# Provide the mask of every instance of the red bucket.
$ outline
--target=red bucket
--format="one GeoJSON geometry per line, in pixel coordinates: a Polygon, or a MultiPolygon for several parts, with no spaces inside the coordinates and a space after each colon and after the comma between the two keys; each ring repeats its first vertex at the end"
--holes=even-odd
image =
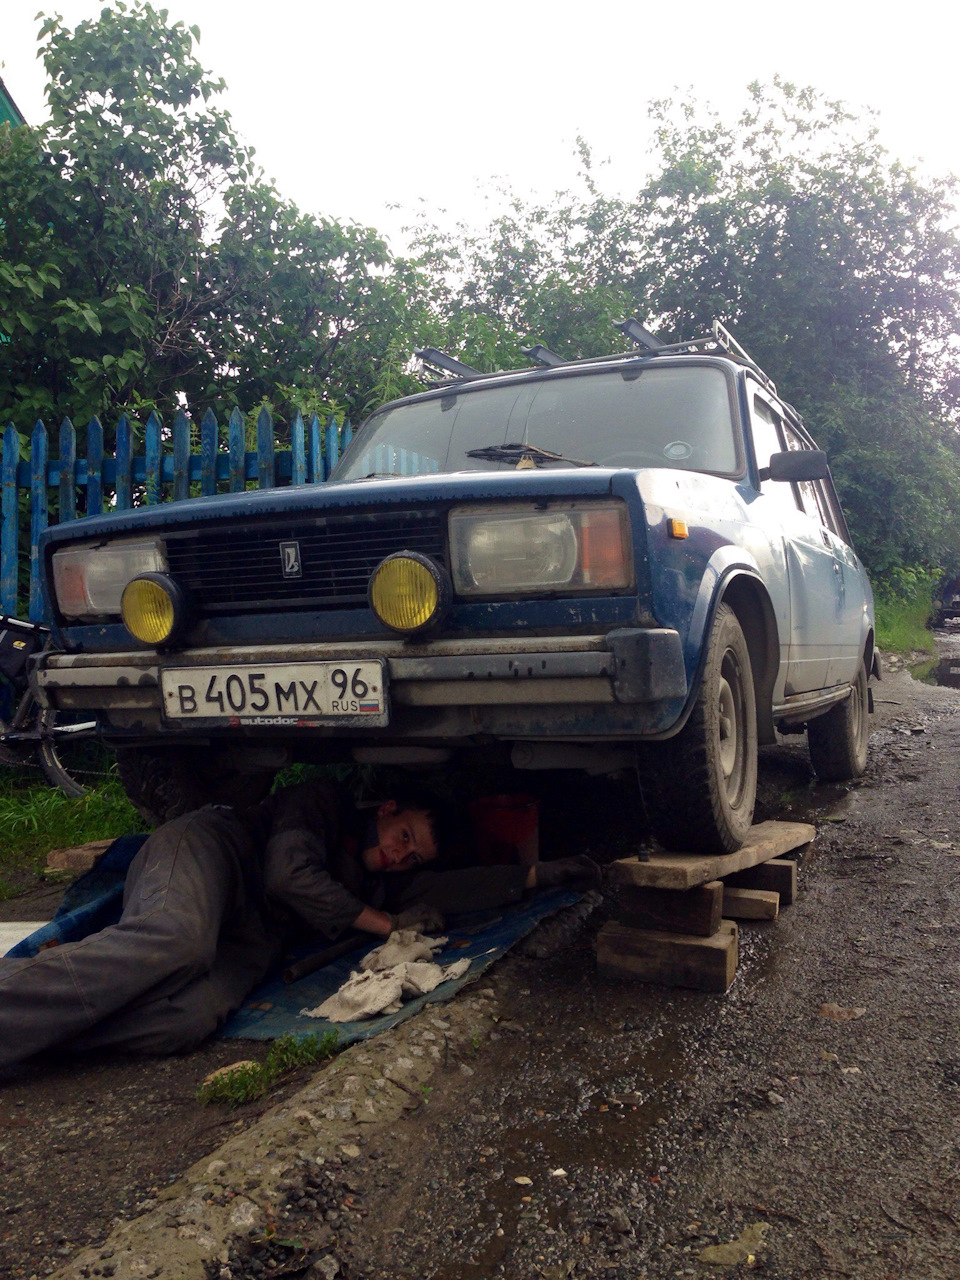
{"type": "Polygon", "coordinates": [[[532,865],[538,861],[538,801],[531,796],[520,794],[500,794],[480,798],[470,803],[468,807],[476,838],[478,858],[482,865],[532,865]]]}

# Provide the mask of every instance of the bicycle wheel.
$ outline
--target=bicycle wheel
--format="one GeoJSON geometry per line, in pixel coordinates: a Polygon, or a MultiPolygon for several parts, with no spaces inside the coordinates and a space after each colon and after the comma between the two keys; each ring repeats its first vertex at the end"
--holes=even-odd
{"type": "Polygon", "coordinates": [[[36,751],[40,766],[47,780],[71,798],[78,798],[87,792],[83,777],[89,782],[105,778],[109,772],[109,765],[106,761],[106,750],[96,736],[96,722],[90,721],[72,724],[63,722],[55,710],[36,707],[34,723],[37,735],[36,751]]]}

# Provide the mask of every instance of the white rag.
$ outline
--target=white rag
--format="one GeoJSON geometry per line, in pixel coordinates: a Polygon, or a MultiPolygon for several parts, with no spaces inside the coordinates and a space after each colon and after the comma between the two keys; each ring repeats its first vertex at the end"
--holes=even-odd
{"type": "Polygon", "coordinates": [[[470,960],[465,958],[445,966],[432,962],[432,955],[446,944],[447,938],[428,938],[413,930],[394,931],[385,943],[369,952],[361,961],[361,970],[353,972],[337,992],[317,1007],[299,1011],[303,1016],[323,1018],[331,1022],[345,1022],[399,1011],[404,999],[429,993],[443,981],[460,977],[469,968],[470,960]]]}

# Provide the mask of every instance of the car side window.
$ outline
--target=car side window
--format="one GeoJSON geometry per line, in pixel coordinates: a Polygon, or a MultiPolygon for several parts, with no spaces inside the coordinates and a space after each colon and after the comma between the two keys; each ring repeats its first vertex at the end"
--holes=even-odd
{"type": "MultiPolygon", "coordinates": [[[[758,468],[768,467],[771,455],[784,450],[784,444],[780,432],[780,417],[760,395],[755,395],[753,400],[752,429],[758,468]]],[[[780,506],[795,512],[799,505],[793,484],[768,479],[761,482],[761,492],[780,506]]]]}
{"type": "MultiPolygon", "coordinates": [[[[836,520],[826,491],[821,481],[803,481],[796,484],[802,508],[811,518],[838,536],[842,536],[836,520]]],[[[799,451],[807,447],[801,439],[787,423],[783,423],[782,428],[786,445],[788,450],[799,451]]]]}

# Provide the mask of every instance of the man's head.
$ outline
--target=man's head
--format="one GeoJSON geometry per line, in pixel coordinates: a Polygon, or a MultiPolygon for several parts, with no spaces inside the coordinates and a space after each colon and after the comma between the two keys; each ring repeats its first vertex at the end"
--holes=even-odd
{"type": "Polygon", "coordinates": [[[383,802],[376,811],[376,843],[362,851],[361,858],[367,870],[378,872],[408,871],[434,861],[447,850],[445,805],[427,793],[409,792],[383,802]]]}

